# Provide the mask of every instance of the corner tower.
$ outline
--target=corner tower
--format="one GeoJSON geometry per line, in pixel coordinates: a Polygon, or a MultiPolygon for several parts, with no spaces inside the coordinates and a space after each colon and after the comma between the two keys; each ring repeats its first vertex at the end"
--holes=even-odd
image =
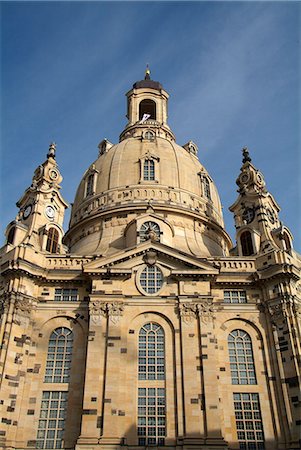
{"type": "Polygon", "coordinates": [[[236,181],[239,195],[235,203],[229,209],[234,215],[236,231],[237,249],[239,255],[244,256],[248,256],[260,254],[273,250],[283,250],[289,253],[292,249],[292,236],[288,228],[284,226],[280,220],[278,215],[280,208],[273,196],[267,191],[264,176],[252,163],[248,148],[246,147],[242,149],[243,155],[243,164],[239,175],[236,181]]]}
{"type": "Polygon", "coordinates": [[[56,161],[56,145],[51,142],[47,155],[47,159],[37,167],[34,173],[31,186],[27,189],[16,204],[19,209],[16,219],[8,225],[6,230],[7,244],[6,250],[10,251],[12,248],[21,244],[39,250],[52,253],[63,253],[62,238],[64,233],[63,228],[64,213],[68,205],[63,198],[60,192],[61,187],[60,184],[63,180],[56,161]]]}

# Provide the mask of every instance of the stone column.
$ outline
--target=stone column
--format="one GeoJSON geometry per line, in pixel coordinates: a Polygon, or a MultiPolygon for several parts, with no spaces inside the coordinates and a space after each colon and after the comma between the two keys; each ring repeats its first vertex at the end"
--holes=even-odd
{"type": "Polygon", "coordinates": [[[204,444],[205,431],[204,429],[202,379],[199,343],[199,334],[197,318],[197,304],[189,301],[184,303],[179,304],[181,340],[182,370],[182,383],[184,410],[184,444],[200,445],[204,444]]]}
{"type": "Polygon", "coordinates": [[[103,399],[102,420],[103,426],[100,444],[118,445],[123,442],[125,412],[122,408],[125,403],[124,399],[125,391],[124,393],[123,373],[121,365],[121,332],[120,321],[124,308],[123,302],[116,301],[111,303],[106,303],[108,319],[106,342],[107,349],[106,354],[106,363],[104,381],[104,390],[103,399]]]}
{"type": "Polygon", "coordinates": [[[206,440],[206,445],[218,445],[220,449],[223,447],[227,448],[227,444],[224,440],[221,430],[221,417],[219,407],[219,396],[217,376],[218,374],[217,360],[216,356],[218,348],[214,328],[214,316],[215,308],[210,298],[197,303],[198,321],[199,325],[201,360],[203,387],[203,399],[205,412],[204,417],[204,424],[206,440]]]}
{"type": "Polygon", "coordinates": [[[104,384],[104,377],[106,364],[107,338],[106,340],[107,330],[107,307],[105,302],[101,300],[95,300],[91,299],[89,307],[89,327],[87,351],[85,378],[85,386],[84,390],[83,407],[81,434],[78,440],[76,448],[91,448],[98,443],[102,432],[103,422],[102,414],[103,410],[104,384]],[[87,447],[90,443],[91,447],[87,447]]]}

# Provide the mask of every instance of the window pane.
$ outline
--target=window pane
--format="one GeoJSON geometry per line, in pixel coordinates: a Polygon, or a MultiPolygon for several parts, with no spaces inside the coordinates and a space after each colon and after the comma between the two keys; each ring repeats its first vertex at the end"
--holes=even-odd
{"type": "Polygon", "coordinates": [[[61,412],[65,413],[67,402],[67,392],[55,391],[47,391],[43,393],[43,399],[41,403],[40,418],[49,418],[45,420],[39,420],[36,444],[36,448],[61,448],[64,429],[65,424],[64,419],[60,419],[61,415],[65,416],[61,412]],[[46,398],[50,400],[45,401],[46,398]]]}
{"type": "Polygon", "coordinates": [[[73,334],[71,330],[65,327],[61,327],[54,330],[51,335],[49,341],[47,358],[45,376],[44,381],[48,383],[54,382],[59,383],[65,382],[69,382],[69,373],[71,365],[72,352],[73,346],[73,334]]]}
{"type": "Polygon", "coordinates": [[[248,394],[250,393],[233,393],[236,422],[237,433],[240,449],[247,449],[264,450],[264,440],[263,425],[261,419],[259,399],[259,395],[256,393],[248,394]],[[261,430],[256,432],[253,430],[261,430]]]}
{"type": "Polygon", "coordinates": [[[229,358],[231,362],[230,367],[232,380],[232,384],[256,384],[255,367],[253,358],[252,345],[251,339],[249,335],[242,330],[234,330],[229,334],[228,338],[229,358]]]}

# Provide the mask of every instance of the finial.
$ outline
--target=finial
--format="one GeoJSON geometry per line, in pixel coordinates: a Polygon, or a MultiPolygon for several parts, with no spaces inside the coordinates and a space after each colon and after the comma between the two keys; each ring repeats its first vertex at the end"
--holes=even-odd
{"type": "Polygon", "coordinates": [[[247,147],[243,147],[242,151],[243,155],[243,164],[247,162],[251,162],[251,158],[249,154],[249,151],[247,147]]]}
{"type": "Polygon", "coordinates": [[[145,80],[150,80],[150,71],[148,63],[146,66],[145,75],[145,80]]]}
{"type": "Polygon", "coordinates": [[[56,147],[56,143],[52,142],[51,144],[50,142],[49,150],[47,154],[47,158],[53,157],[51,158],[55,159],[56,147]]]}

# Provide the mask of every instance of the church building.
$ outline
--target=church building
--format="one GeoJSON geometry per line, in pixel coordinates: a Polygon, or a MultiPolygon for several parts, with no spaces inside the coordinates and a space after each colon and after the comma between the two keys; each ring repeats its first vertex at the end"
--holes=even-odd
{"type": "Polygon", "coordinates": [[[116,145],[105,139],[100,142],[98,157],[85,172],[78,186],[67,232],[63,228],[64,213],[68,205],[61,192],[62,176],[56,161],[56,145],[51,143],[46,159],[34,172],[32,182],[17,203],[18,215],[6,228],[6,239],[1,255],[0,447],[6,450],[49,449],[80,450],[133,450],[156,449],[183,450],[300,450],[300,428],[301,256],[294,251],[292,233],[279,219],[279,206],[266,186],[263,174],[254,166],[248,148],[243,149],[241,170],[237,177],[238,197],[230,209],[234,217],[236,236],[234,245],[225,229],[219,194],[212,178],[198,158],[198,146],[190,140],[181,147],[167,122],[168,94],[159,82],[152,80],[148,69],[144,79],[135,83],[127,95],[127,123],[116,145]]]}

